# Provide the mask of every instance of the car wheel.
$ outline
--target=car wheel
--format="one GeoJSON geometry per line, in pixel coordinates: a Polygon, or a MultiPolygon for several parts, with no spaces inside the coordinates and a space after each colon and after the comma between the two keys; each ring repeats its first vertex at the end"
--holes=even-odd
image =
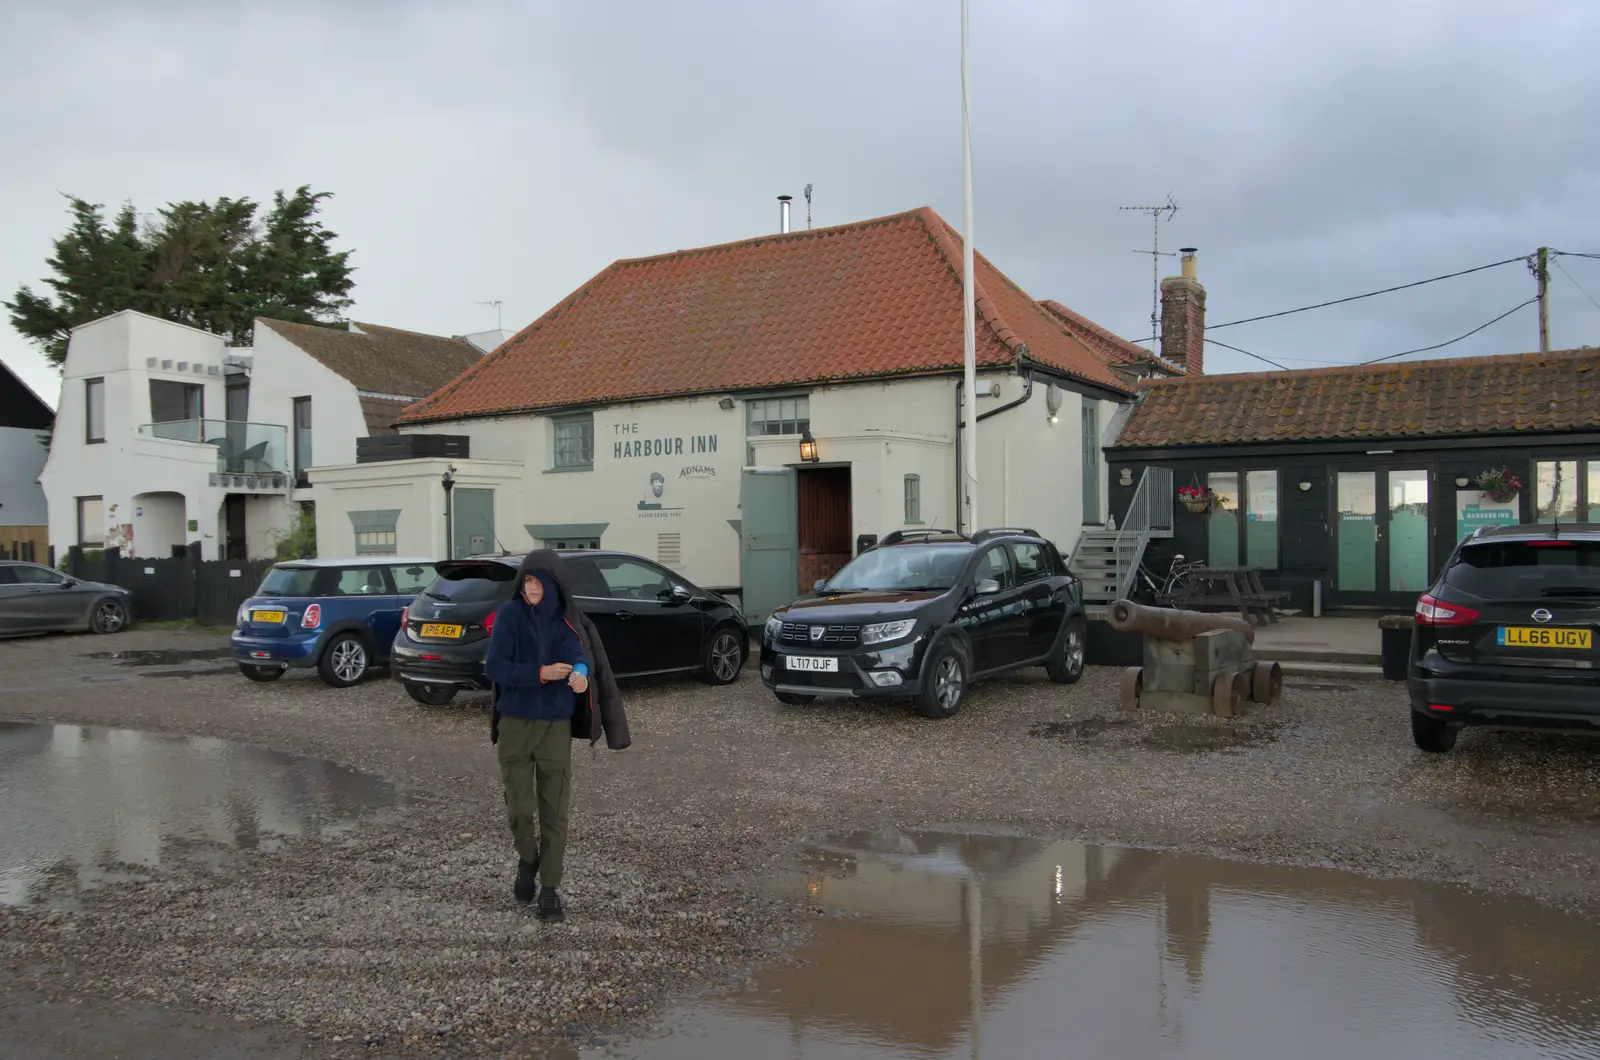
{"type": "Polygon", "coordinates": [[[1433,753],[1443,753],[1452,750],[1457,740],[1458,730],[1447,725],[1443,722],[1412,711],[1411,716],[1413,736],[1416,747],[1423,751],[1433,753]]]}
{"type": "Polygon", "coordinates": [[[444,706],[449,704],[454,698],[456,691],[455,687],[444,685],[429,685],[406,682],[405,686],[408,693],[412,699],[419,703],[432,706],[444,706]]]}
{"type": "Polygon", "coordinates": [[[805,706],[815,702],[816,696],[783,692],[776,692],[775,695],[780,703],[792,706],[805,706]]]}
{"type": "Polygon", "coordinates": [[[264,666],[240,663],[239,668],[240,672],[247,678],[256,682],[267,683],[278,679],[284,674],[284,668],[277,666],[264,666]]]}
{"type": "Polygon", "coordinates": [[[96,604],[91,618],[90,627],[95,634],[111,634],[122,630],[127,624],[128,611],[125,605],[117,599],[108,598],[100,601],[96,604]]]}
{"type": "Polygon", "coordinates": [[[1086,656],[1086,623],[1082,617],[1070,618],[1059,638],[1059,642],[1046,664],[1047,675],[1054,683],[1065,684],[1076,683],[1083,674],[1086,656]]]}
{"type": "Polygon", "coordinates": [[[745,647],[735,629],[731,627],[723,627],[713,631],[705,650],[701,679],[708,684],[716,686],[729,684],[737,680],[744,663],[745,647]]]}
{"type": "Polygon", "coordinates": [[[921,687],[914,699],[915,708],[922,716],[933,719],[947,719],[958,713],[964,701],[968,685],[967,663],[964,655],[953,644],[945,643],[935,648],[924,662],[921,687]]]}
{"type": "Polygon", "coordinates": [[[359,684],[367,675],[371,665],[368,650],[360,637],[352,633],[337,635],[327,646],[318,663],[319,673],[325,683],[333,687],[342,688],[359,684]]]}

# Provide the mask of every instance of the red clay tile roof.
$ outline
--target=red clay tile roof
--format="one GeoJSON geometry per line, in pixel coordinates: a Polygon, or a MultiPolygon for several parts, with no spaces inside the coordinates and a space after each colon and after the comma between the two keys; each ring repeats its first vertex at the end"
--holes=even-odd
{"type": "Polygon", "coordinates": [[[1182,367],[1165,360],[1150,350],[1129,341],[1098,325],[1055,300],[1045,299],[1038,304],[1058,320],[1065,330],[1082,340],[1095,354],[1109,365],[1153,364],[1167,372],[1178,375],[1185,373],[1182,367]]]}
{"type": "MultiPolygon", "coordinates": [[[[662,397],[954,371],[962,366],[961,241],[932,209],[923,208],[878,219],[615,263],[434,395],[406,410],[402,424],[662,397]]],[[[1028,362],[1126,393],[1130,386],[981,255],[977,255],[977,363],[990,368],[1028,362]]]]}
{"type": "Polygon", "coordinates": [[[1526,431],[1600,428],[1600,350],[1571,350],[1544,354],[1524,354],[1297,371],[1152,380],[1141,385],[1139,402],[1114,445],[1119,448],[1474,435],[1526,431]]]}
{"type": "Polygon", "coordinates": [[[401,410],[411,401],[432,393],[482,358],[483,351],[461,338],[439,336],[357,322],[358,331],[258,317],[258,327],[265,325],[365,393],[391,399],[374,402],[362,401],[369,434],[394,433],[393,424],[401,410]]]}

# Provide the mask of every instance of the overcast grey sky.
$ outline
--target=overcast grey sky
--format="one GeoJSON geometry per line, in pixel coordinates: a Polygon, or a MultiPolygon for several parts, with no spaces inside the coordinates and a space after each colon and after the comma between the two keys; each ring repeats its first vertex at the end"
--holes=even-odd
{"type": "MultiPolygon", "coordinates": [[[[930,205],[960,224],[958,0],[658,0],[365,2],[8,0],[0,15],[0,292],[37,282],[67,216],[62,193],[149,210],[176,199],[270,194],[303,183],[335,193],[325,220],[356,253],[356,318],[429,332],[462,333],[495,325],[485,299],[503,299],[506,327],[521,327],[612,260],[749,237],[776,228],[775,195],[815,183],[818,226],[930,205]]],[[[1600,69],[1593,61],[1600,6],[1592,0],[1351,0],[1335,5],[1259,0],[1125,4],[1071,0],[971,0],[977,245],[1035,298],[1055,297],[1132,340],[1149,334],[1149,220],[1116,209],[1174,195],[1183,208],[1163,233],[1163,246],[1197,245],[1213,323],[1366,291],[1551,247],[1600,254],[1600,69]]],[[[1347,363],[1451,338],[1532,296],[1533,278],[1519,263],[1411,292],[1215,333],[1217,338],[1290,364],[1347,363]]],[[[1600,308],[1555,270],[1551,337],[1557,347],[1600,343],[1600,308]]],[[[1537,348],[1532,307],[1445,352],[1512,352],[1537,348]]],[[[54,403],[58,378],[25,341],[0,322],[0,356],[54,403]]],[[[1575,281],[1600,300],[1600,260],[1562,258],[1575,281]]],[[[1260,364],[1212,346],[1210,371],[1252,370],[1260,364]]]]}

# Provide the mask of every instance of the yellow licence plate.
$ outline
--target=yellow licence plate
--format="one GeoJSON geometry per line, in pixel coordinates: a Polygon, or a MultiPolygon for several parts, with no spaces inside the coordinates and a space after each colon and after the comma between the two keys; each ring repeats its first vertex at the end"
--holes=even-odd
{"type": "Polygon", "coordinates": [[[1592,645],[1592,631],[1584,629],[1521,627],[1501,627],[1498,631],[1498,645],[1504,647],[1521,647],[1588,650],[1592,645]]]}
{"type": "Polygon", "coordinates": [[[463,627],[459,625],[432,623],[426,623],[421,626],[420,635],[424,637],[457,639],[463,634],[463,627]]]}
{"type": "Polygon", "coordinates": [[[252,621],[259,623],[282,623],[286,617],[286,612],[282,610],[254,610],[251,614],[252,621]]]}

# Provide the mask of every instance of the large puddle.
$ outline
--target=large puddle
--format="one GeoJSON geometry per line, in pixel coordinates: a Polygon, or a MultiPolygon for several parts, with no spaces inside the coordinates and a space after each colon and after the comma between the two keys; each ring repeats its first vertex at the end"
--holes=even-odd
{"type": "Polygon", "coordinates": [[[662,1032],[622,1051],[632,1057],[852,1058],[1214,1058],[1600,1058],[1600,934],[1595,925],[1519,900],[1494,899],[1447,886],[1373,880],[1331,870],[1297,869],[1011,837],[925,833],[846,837],[810,851],[807,870],[788,882],[825,912],[796,965],[766,969],[743,990],[677,1011],[662,1032]]]}
{"type": "Polygon", "coordinates": [[[71,900],[77,893],[113,882],[144,877],[182,852],[271,846],[287,837],[327,838],[353,827],[360,815],[396,806],[396,793],[386,781],[338,765],[221,740],[79,726],[0,723],[0,905],[71,900]]]}

